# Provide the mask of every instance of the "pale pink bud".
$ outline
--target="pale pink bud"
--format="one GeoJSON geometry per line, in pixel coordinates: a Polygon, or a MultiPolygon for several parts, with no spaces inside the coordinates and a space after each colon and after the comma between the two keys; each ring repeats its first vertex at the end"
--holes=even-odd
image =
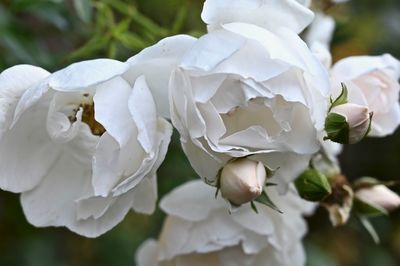
{"type": "Polygon", "coordinates": [[[369,130],[370,125],[370,121],[372,117],[372,115],[369,111],[368,107],[356,104],[350,103],[346,103],[333,107],[330,113],[335,113],[345,117],[347,123],[349,128],[348,135],[348,143],[353,144],[358,142],[364,138],[367,134],[369,130]]]}
{"type": "Polygon", "coordinates": [[[222,196],[234,204],[239,205],[249,202],[261,195],[266,181],[267,174],[264,166],[261,162],[257,162],[247,158],[241,158],[228,163],[224,167],[221,173],[220,182],[220,188],[222,196]]]}
{"type": "Polygon", "coordinates": [[[360,200],[373,206],[377,206],[390,211],[400,207],[400,197],[394,192],[385,186],[383,185],[374,185],[376,186],[367,187],[359,189],[356,193],[356,197],[360,200]]]}

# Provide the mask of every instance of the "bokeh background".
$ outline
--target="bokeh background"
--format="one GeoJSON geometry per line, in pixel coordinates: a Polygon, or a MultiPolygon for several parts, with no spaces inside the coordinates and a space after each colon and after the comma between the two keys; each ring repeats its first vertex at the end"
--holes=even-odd
{"type": "MultiPolygon", "coordinates": [[[[146,47],[169,35],[183,33],[199,36],[207,31],[199,17],[204,0],[23,0],[0,0],[0,71],[15,64],[34,64],[51,71],[62,68],[75,61],[103,57],[125,60],[146,47]]],[[[103,265],[123,266],[134,265],[134,252],[142,241],[150,237],[157,238],[165,215],[158,209],[152,217],[129,213],[124,221],[111,231],[96,239],[87,239],[74,234],[63,228],[34,228],[25,219],[16,194],[0,191],[0,265],[12,266],[16,265],[39,266],[50,265],[59,266],[74,265],[78,266],[103,265]]],[[[377,246],[355,218],[351,220],[347,226],[332,229],[326,211],[319,209],[314,216],[309,218],[310,233],[304,238],[309,266],[351,265],[382,266],[400,265],[400,212],[396,211],[389,217],[373,218],[372,222],[381,237],[381,244],[377,246]]],[[[348,3],[329,8],[326,12],[335,17],[337,23],[332,50],[335,61],[346,56],[366,54],[377,55],[388,52],[400,59],[400,0],[352,0],[348,3]]],[[[395,135],[382,139],[367,139],[359,144],[346,147],[340,158],[344,173],[351,179],[367,175],[387,180],[400,180],[400,129],[395,135]]],[[[191,168],[181,150],[178,137],[175,132],[166,160],[159,171],[159,193],[161,197],[183,182],[197,177],[191,168]]]]}

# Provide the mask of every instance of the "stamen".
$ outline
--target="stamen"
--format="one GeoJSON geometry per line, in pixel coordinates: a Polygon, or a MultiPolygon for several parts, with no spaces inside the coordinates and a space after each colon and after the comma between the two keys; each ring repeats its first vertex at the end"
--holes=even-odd
{"type": "Polygon", "coordinates": [[[90,128],[93,134],[99,136],[100,136],[105,133],[106,129],[98,122],[95,119],[95,114],[94,103],[89,104],[87,103],[83,103],[85,104],[80,104],[79,107],[83,109],[82,116],[82,122],[86,123],[90,128]]]}

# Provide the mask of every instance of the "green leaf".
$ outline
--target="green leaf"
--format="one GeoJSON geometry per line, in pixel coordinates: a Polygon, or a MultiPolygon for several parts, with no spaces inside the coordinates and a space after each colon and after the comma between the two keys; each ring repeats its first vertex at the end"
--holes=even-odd
{"type": "Polygon", "coordinates": [[[295,185],[301,197],[307,200],[317,202],[323,200],[324,198],[332,193],[332,189],[326,176],[321,173],[315,169],[308,169],[301,174],[295,181],[295,185]]]}
{"type": "Polygon", "coordinates": [[[184,23],[186,19],[188,11],[187,5],[183,5],[179,10],[177,14],[171,30],[171,34],[176,34],[180,32],[184,25],[184,23]]]}
{"type": "Polygon", "coordinates": [[[112,42],[109,44],[108,51],[108,57],[112,59],[115,59],[117,56],[117,44],[116,42],[112,42]]]}
{"type": "Polygon", "coordinates": [[[118,40],[126,47],[130,49],[136,50],[140,50],[146,47],[147,45],[137,34],[129,32],[126,32],[117,36],[116,35],[117,40],[118,40]]]}
{"type": "Polygon", "coordinates": [[[333,102],[331,99],[331,105],[328,112],[330,112],[333,107],[344,104],[348,102],[348,90],[345,84],[343,83],[341,83],[342,89],[341,93],[333,102]]]}
{"type": "Polygon", "coordinates": [[[115,0],[102,0],[103,3],[105,3],[110,6],[117,11],[129,17],[133,16],[137,11],[136,7],[134,5],[123,2],[125,1],[115,0]]]}
{"type": "Polygon", "coordinates": [[[78,59],[81,59],[92,55],[105,48],[110,39],[110,36],[106,35],[102,36],[95,36],[91,39],[85,44],[81,47],[69,55],[67,59],[71,61],[78,59]]]}
{"type": "Polygon", "coordinates": [[[131,19],[129,18],[127,18],[118,23],[112,30],[112,32],[114,36],[118,36],[125,33],[129,30],[130,22],[131,24],[131,19]]]}
{"type": "MultiPolygon", "coordinates": [[[[257,198],[256,197],[255,201],[265,205],[280,213],[283,213],[272,201],[269,197],[265,191],[263,191],[261,195],[257,198]]],[[[254,204],[253,202],[252,200],[252,204],[254,204]]]]}
{"type": "Polygon", "coordinates": [[[350,129],[345,117],[341,115],[334,113],[329,113],[325,121],[325,130],[328,136],[324,137],[324,140],[329,139],[332,141],[343,144],[348,144],[349,142],[349,133],[350,129]]]}
{"type": "Polygon", "coordinates": [[[91,21],[92,15],[92,8],[91,1],[89,0],[73,0],[73,4],[76,12],[78,16],[83,22],[88,23],[91,21]]]}

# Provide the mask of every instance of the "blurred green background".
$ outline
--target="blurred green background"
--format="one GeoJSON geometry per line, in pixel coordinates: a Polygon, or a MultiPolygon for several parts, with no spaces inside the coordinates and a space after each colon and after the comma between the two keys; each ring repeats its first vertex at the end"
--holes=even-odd
{"type": "MultiPolygon", "coordinates": [[[[0,0],[0,71],[12,65],[24,63],[38,65],[50,71],[61,69],[72,62],[91,58],[106,57],[125,60],[145,47],[153,44],[162,38],[174,34],[183,33],[199,36],[206,31],[200,17],[203,0],[68,0],[0,0]]],[[[96,239],[87,239],[76,235],[63,228],[34,228],[25,220],[16,194],[0,191],[0,265],[58,266],[65,265],[134,265],[134,252],[144,239],[158,236],[165,215],[158,209],[152,217],[129,213],[124,221],[111,231],[96,239]]],[[[308,265],[352,265],[383,266],[400,265],[400,212],[396,211],[389,217],[376,218],[372,220],[383,242],[377,246],[354,218],[346,227],[332,229],[325,211],[319,209],[314,217],[308,218],[310,231],[305,240],[308,257],[308,265]]],[[[377,55],[388,52],[400,59],[400,0],[352,0],[351,2],[328,9],[327,12],[335,17],[338,23],[332,49],[335,60],[351,55],[366,54],[377,55]]],[[[385,139],[368,139],[359,144],[345,148],[341,158],[344,173],[351,179],[367,175],[389,180],[399,180],[400,150],[400,132],[385,139]]],[[[175,133],[166,160],[159,171],[159,193],[161,197],[176,186],[196,176],[181,151],[177,136],[175,133]]]]}

